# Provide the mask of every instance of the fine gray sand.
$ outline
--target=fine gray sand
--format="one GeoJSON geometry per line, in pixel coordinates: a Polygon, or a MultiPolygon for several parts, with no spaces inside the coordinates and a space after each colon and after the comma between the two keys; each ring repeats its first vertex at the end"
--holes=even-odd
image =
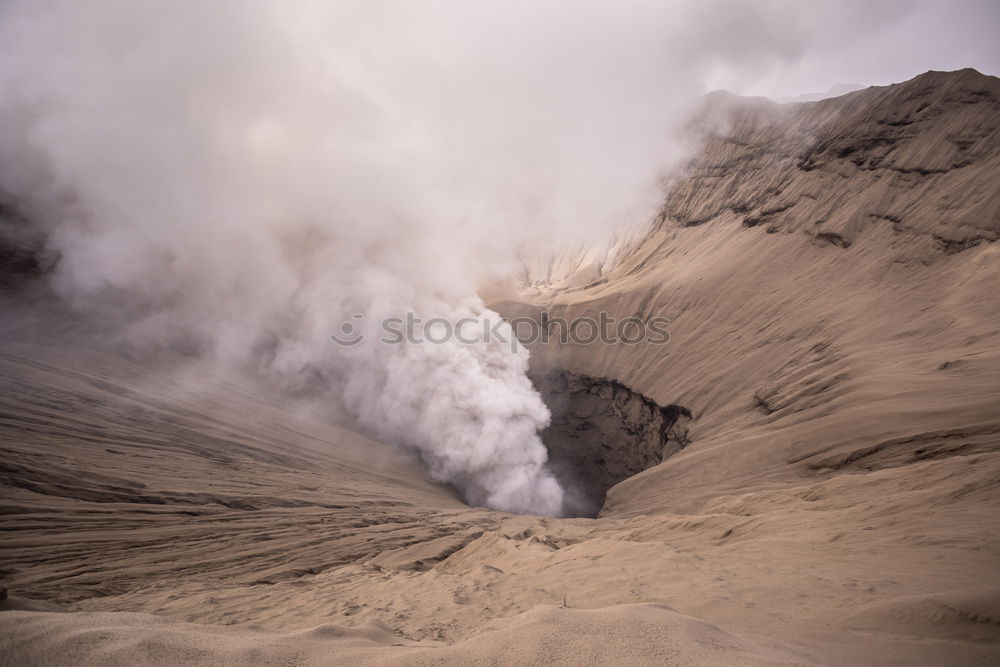
{"type": "Polygon", "coordinates": [[[685,442],[659,463],[612,487],[597,519],[517,516],[464,505],[452,489],[430,482],[416,458],[333,423],[316,407],[293,408],[277,388],[188,360],[131,358],[53,332],[43,337],[9,326],[0,355],[0,573],[6,592],[0,613],[0,663],[12,665],[635,664],[885,665],[1000,664],[1000,248],[1000,79],[965,70],[927,73],[908,82],[819,101],[783,105],[719,93],[708,96],[695,130],[707,139],[667,194],[661,217],[601,268],[570,259],[523,291],[498,296],[493,306],[504,315],[575,317],[594,312],[670,318],[667,345],[532,345],[532,373],[558,371],[616,382],[660,404],[689,410],[685,442]]]}

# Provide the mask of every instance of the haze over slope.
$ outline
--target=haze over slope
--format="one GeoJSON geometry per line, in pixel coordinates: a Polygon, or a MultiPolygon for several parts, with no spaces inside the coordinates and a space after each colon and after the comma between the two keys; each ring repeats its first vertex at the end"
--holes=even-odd
{"type": "Polygon", "coordinates": [[[1000,305],[996,240],[1000,230],[1000,81],[970,70],[927,73],[903,84],[865,90],[822,102],[785,105],[717,93],[699,116],[706,143],[668,193],[657,221],[584,284],[569,279],[494,305],[501,313],[572,315],[598,312],[671,318],[667,346],[534,347],[531,371],[561,370],[622,383],[664,405],[683,405],[692,412],[688,444],[665,461],[612,488],[599,519],[548,519],[467,508],[447,489],[427,482],[416,461],[394,460],[392,449],[310,416],[288,414],[286,400],[251,376],[203,378],[201,388],[163,368],[24,338],[4,349],[4,580],[12,595],[50,600],[84,613],[3,612],[4,652],[26,665],[52,661],[239,661],[269,659],[316,664],[342,659],[378,663],[602,660],[611,657],[639,663],[852,664],[994,664],[1000,654],[1000,592],[992,585],[1000,559],[996,514],[1000,504],[1000,305]],[[259,629],[192,626],[187,622],[252,625],[259,629]]]}

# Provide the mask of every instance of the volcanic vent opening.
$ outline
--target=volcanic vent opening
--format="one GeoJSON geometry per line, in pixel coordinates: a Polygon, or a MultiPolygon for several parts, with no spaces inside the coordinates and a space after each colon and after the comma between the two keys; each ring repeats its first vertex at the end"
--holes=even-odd
{"type": "Polygon", "coordinates": [[[541,433],[549,455],[549,467],[566,490],[563,514],[568,517],[596,517],[603,506],[608,489],[626,479],[656,465],[685,447],[689,443],[687,428],[692,416],[690,410],[680,405],[661,406],[618,381],[576,374],[566,371],[554,371],[531,378],[552,413],[551,425],[541,433]]]}

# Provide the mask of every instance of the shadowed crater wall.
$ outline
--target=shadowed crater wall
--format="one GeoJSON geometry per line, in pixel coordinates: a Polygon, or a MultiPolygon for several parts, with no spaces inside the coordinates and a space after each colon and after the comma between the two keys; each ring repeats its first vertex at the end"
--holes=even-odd
{"type": "Polygon", "coordinates": [[[552,413],[552,423],[541,435],[548,450],[551,469],[567,490],[564,515],[595,517],[602,507],[607,490],[616,484],[660,462],[688,445],[687,426],[691,419],[691,411],[680,405],[661,406],[616,380],[579,375],[564,371],[557,371],[531,377],[552,413]]]}

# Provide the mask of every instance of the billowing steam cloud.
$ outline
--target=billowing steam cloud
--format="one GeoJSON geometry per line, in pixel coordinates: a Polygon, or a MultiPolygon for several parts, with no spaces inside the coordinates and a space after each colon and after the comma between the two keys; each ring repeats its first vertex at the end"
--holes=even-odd
{"type": "Polygon", "coordinates": [[[553,3],[346,3],[316,2],[70,0],[0,4],[0,191],[43,232],[56,293],[133,345],[175,347],[271,374],[295,389],[326,393],[367,429],[391,441],[417,448],[435,478],[455,484],[471,502],[511,511],[559,514],[563,491],[545,468],[546,451],[537,434],[549,413],[525,376],[526,353],[499,344],[385,345],[372,342],[379,319],[411,311],[421,316],[495,318],[475,295],[478,286],[512,273],[525,252],[599,237],[617,223],[646,219],[657,199],[657,179],[674,151],[670,132],[688,99],[732,75],[755,75],[802,44],[785,19],[707,3],[553,3]],[[357,312],[369,343],[338,348],[328,338],[357,312]],[[712,37],[718,20],[740,27],[723,40],[712,37]]]}

